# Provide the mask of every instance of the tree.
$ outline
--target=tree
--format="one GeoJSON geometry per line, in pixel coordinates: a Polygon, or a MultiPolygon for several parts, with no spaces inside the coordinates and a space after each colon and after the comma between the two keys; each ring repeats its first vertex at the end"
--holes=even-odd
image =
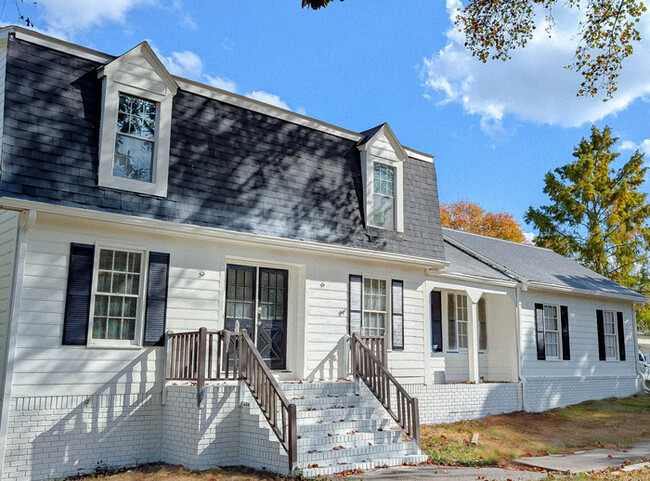
{"type": "Polygon", "coordinates": [[[462,201],[450,204],[444,203],[440,205],[441,220],[442,226],[450,228],[484,235],[522,243],[526,241],[519,224],[514,220],[513,216],[504,212],[496,213],[487,212],[478,205],[462,201]]]}
{"type": "Polygon", "coordinates": [[[627,287],[644,292],[650,287],[648,254],[650,247],[650,205],[647,201],[647,194],[639,191],[648,168],[644,164],[644,155],[637,150],[618,170],[614,166],[620,154],[611,150],[619,139],[611,136],[611,129],[606,126],[601,133],[594,125],[589,139],[583,138],[574,150],[573,156],[575,160],[546,174],[544,191],[552,203],[537,208],[530,207],[525,216],[526,222],[533,225],[539,232],[534,241],[538,246],[547,247],[558,253],[574,259],[583,265],[627,287]]]}
{"type": "MultiPolygon", "coordinates": [[[[536,30],[539,13],[544,12],[548,33],[554,25],[553,9],[559,4],[561,8],[574,8],[583,12],[583,20],[576,25],[576,36],[579,40],[573,61],[566,67],[579,73],[584,77],[577,95],[596,95],[600,87],[604,89],[608,98],[616,91],[623,60],[633,54],[633,44],[641,39],[637,24],[646,8],[641,0],[470,0],[455,18],[456,25],[465,35],[465,46],[475,56],[485,63],[489,59],[508,60],[512,49],[526,46],[536,30]]],[[[317,9],[327,6],[332,0],[302,0],[302,5],[317,9]]]]}

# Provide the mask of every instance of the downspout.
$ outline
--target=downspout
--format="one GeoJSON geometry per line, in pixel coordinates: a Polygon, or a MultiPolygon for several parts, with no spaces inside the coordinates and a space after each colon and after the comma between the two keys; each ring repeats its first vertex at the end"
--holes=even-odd
{"type": "Polygon", "coordinates": [[[4,477],[4,464],[6,453],[7,423],[11,398],[11,392],[13,377],[17,335],[23,282],[29,231],[36,221],[36,211],[31,210],[21,212],[26,215],[26,219],[20,222],[18,230],[13,278],[7,330],[7,344],[5,356],[5,372],[2,381],[2,403],[0,415],[0,479],[4,477]]]}
{"type": "Polygon", "coordinates": [[[638,309],[632,308],[633,317],[633,330],[634,350],[635,366],[637,374],[640,380],[641,389],[645,392],[650,392],[650,388],[647,387],[645,380],[645,374],[641,372],[638,353],[639,352],[638,341],[637,325],[636,320],[636,310],[638,309]]]}
{"type": "Polygon", "coordinates": [[[517,371],[518,379],[522,387],[522,410],[526,412],[526,378],[522,376],[521,341],[522,343],[521,334],[522,331],[521,326],[521,294],[522,288],[526,289],[526,283],[521,282],[516,285],[516,303],[515,307],[516,327],[516,336],[517,358],[517,371]]]}

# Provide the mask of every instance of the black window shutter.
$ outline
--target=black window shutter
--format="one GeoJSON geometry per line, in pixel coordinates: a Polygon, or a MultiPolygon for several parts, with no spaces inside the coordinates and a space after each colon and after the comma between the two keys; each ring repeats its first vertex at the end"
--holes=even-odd
{"type": "Polygon", "coordinates": [[[606,360],[606,352],[604,334],[604,327],[603,310],[596,310],[597,329],[598,341],[599,360],[606,360]]]}
{"type": "Polygon", "coordinates": [[[536,332],[537,354],[537,360],[546,360],[545,349],[544,319],[544,309],[543,304],[535,303],[535,320],[536,332]]]}
{"type": "Polygon", "coordinates": [[[443,348],[442,310],[441,297],[441,291],[431,291],[431,315],[432,337],[432,352],[442,352],[443,348]]]}
{"type": "Polygon", "coordinates": [[[144,346],[163,346],[165,337],[166,313],[170,255],[166,253],[150,252],[149,257],[149,263],[146,310],[144,342],[144,346]]]}
{"type": "Polygon", "coordinates": [[[570,346],[569,329],[569,325],[568,306],[560,306],[561,317],[562,339],[562,350],[563,360],[570,360],[570,346]]]}
{"type": "Polygon", "coordinates": [[[348,298],[348,302],[349,334],[355,333],[360,334],[361,329],[362,307],[362,298],[363,294],[362,283],[362,276],[358,275],[349,275],[348,298]]]}
{"type": "Polygon", "coordinates": [[[87,339],[94,258],[94,245],[71,243],[69,266],[62,345],[86,345],[87,339]]]}
{"type": "Polygon", "coordinates": [[[404,320],[403,297],[403,281],[399,280],[392,280],[391,287],[391,299],[392,317],[391,321],[392,331],[392,350],[404,350],[404,320]]]}
{"type": "Polygon", "coordinates": [[[623,312],[617,312],[617,326],[619,350],[619,360],[624,361],[626,360],[625,343],[625,335],[623,317],[623,312]]]}

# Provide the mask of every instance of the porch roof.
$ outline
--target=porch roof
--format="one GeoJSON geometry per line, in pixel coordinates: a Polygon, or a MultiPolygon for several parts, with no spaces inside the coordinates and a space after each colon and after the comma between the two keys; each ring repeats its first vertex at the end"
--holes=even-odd
{"type": "Polygon", "coordinates": [[[452,249],[446,250],[447,260],[451,261],[450,270],[457,270],[455,263],[456,259],[463,269],[475,268],[477,261],[492,270],[502,267],[503,274],[511,274],[505,278],[516,278],[537,287],[554,286],[570,289],[578,289],[615,297],[634,298],[641,302],[649,301],[644,296],[604,277],[570,259],[560,255],[548,249],[460,231],[446,228],[442,228],[446,248],[452,242],[455,248],[471,256],[472,265],[465,258],[452,259],[452,249]],[[487,263],[479,259],[493,262],[493,267],[488,267],[487,263]]]}

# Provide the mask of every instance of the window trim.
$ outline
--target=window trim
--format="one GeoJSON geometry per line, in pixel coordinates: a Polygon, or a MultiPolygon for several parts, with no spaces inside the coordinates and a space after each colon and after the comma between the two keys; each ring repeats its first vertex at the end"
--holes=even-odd
{"type": "Polygon", "coordinates": [[[544,335],[544,340],[545,360],[550,361],[563,361],[562,331],[561,310],[561,305],[542,303],[542,323],[544,335]],[[546,324],[545,307],[553,307],[556,311],[556,315],[557,331],[547,331],[546,324]],[[557,337],[558,341],[557,346],[557,356],[549,356],[547,346],[547,332],[557,332],[557,337]]]}
{"type": "Polygon", "coordinates": [[[386,304],[384,331],[383,335],[387,335],[389,346],[386,348],[392,348],[392,303],[390,287],[391,283],[390,279],[377,276],[368,276],[362,275],[362,294],[361,298],[362,304],[360,329],[363,330],[364,319],[366,312],[384,312],[382,311],[366,311],[365,306],[365,280],[371,280],[382,281],[385,283],[386,291],[386,304]]]}
{"type": "Polygon", "coordinates": [[[98,182],[99,186],[162,197],[166,197],[168,188],[169,154],[170,146],[172,95],[165,96],[160,94],[135,88],[115,82],[111,77],[107,75],[104,79],[102,90],[102,104],[99,159],[98,182]],[[137,97],[156,103],[156,115],[153,159],[152,163],[151,182],[125,178],[113,175],[116,136],[120,94],[137,97]]]}
{"type": "Polygon", "coordinates": [[[364,210],[366,226],[400,233],[404,233],[404,163],[408,157],[406,152],[397,139],[388,125],[384,124],[374,135],[363,144],[359,146],[364,198],[364,210]],[[395,169],[394,225],[393,229],[379,226],[373,224],[374,204],[374,163],[382,164],[395,169]],[[384,138],[390,145],[392,149],[391,155],[381,156],[377,153],[386,152],[386,149],[376,149],[372,146],[377,138],[384,138]]]}
{"type": "Polygon", "coordinates": [[[90,301],[87,337],[87,347],[118,348],[138,348],[142,347],[144,335],[145,320],[147,296],[148,277],[149,251],[125,246],[115,245],[95,244],[95,248],[93,264],[90,301]],[[94,321],[95,301],[100,254],[102,250],[109,250],[136,253],[141,254],[141,267],[139,294],[139,303],[136,318],[135,334],[133,340],[121,340],[93,339],[92,334],[94,321]]]}
{"type": "Polygon", "coordinates": [[[605,348],[605,361],[620,361],[619,337],[618,326],[617,311],[603,309],[603,340],[605,348]],[[606,321],[605,319],[606,313],[610,313],[612,316],[612,321],[614,328],[614,334],[607,334],[606,329],[606,321]],[[614,357],[607,357],[607,337],[609,336],[614,338],[614,357]]]}
{"type": "Polygon", "coordinates": [[[471,308],[471,301],[466,293],[458,292],[448,292],[445,300],[446,304],[446,320],[447,348],[445,352],[453,353],[468,352],[469,348],[469,311],[471,308]],[[459,323],[458,318],[458,296],[464,296],[466,299],[467,319],[463,321],[466,325],[467,347],[459,347],[459,331],[458,327],[459,323]],[[449,295],[454,295],[454,317],[453,321],[455,326],[454,330],[455,338],[453,347],[451,346],[449,334],[449,324],[452,320],[449,317],[449,295]]]}

